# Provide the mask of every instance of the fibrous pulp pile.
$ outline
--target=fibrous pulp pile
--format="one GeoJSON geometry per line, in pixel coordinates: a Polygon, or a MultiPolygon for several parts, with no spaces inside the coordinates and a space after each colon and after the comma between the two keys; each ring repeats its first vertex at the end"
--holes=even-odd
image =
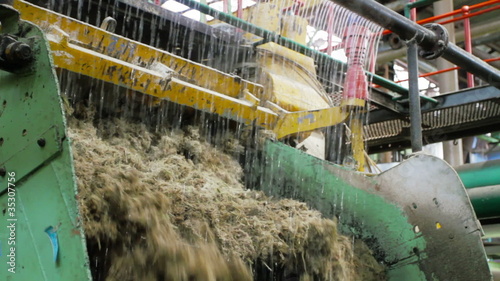
{"type": "Polygon", "coordinates": [[[242,169],[236,160],[202,140],[197,129],[193,127],[160,133],[150,131],[146,126],[119,119],[101,120],[97,129],[90,120],[80,120],[70,117],[70,131],[79,190],[79,199],[94,279],[101,280],[252,280],[260,278],[255,268],[263,268],[276,280],[283,280],[279,276],[293,280],[383,280],[384,270],[375,260],[364,245],[337,233],[335,221],[322,218],[319,212],[310,209],[303,203],[292,200],[278,200],[267,197],[260,191],[245,190],[241,182],[242,169]]]}

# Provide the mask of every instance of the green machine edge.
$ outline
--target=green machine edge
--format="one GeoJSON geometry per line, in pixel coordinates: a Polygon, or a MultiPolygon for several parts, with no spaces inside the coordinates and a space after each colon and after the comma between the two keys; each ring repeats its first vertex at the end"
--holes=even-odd
{"type": "Polygon", "coordinates": [[[482,231],[465,190],[456,172],[444,161],[435,157],[423,154],[416,154],[392,169],[378,175],[368,176],[311,156],[281,143],[267,141],[262,149],[252,156],[246,166],[247,184],[250,188],[260,189],[271,195],[281,198],[291,198],[306,202],[311,208],[319,210],[326,218],[337,217],[341,232],[362,239],[374,252],[377,259],[388,265],[388,280],[490,280],[491,276],[489,271],[485,252],[480,238],[482,231]]]}
{"type": "Polygon", "coordinates": [[[0,18],[2,22],[2,43],[11,44],[10,53],[1,59],[0,82],[2,89],[0,96],[0,202],[2,213],[0,227],[0,243],[1,247],[0,266],[2,280],[91,280],[87,253],[83,230],[79,221],[76,182],[70,145],[65,131],[66,127],[58,85],[48,46],[41,30],[35,25],[19,20],[18,12],[6,5],[0,5],[0,18]]]}

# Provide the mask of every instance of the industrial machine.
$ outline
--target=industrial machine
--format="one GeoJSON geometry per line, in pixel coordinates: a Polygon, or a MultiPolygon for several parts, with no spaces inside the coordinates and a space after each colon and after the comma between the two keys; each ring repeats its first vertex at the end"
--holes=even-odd
{"type": "MultiPolygon", "coordinates": [[[[123,0],[103,7],[89,0],[88,14],[82,16],[82,9],[68,9],[70,3],[60,3],[60,13],[20,0],[0,5],[0,174],[2,219],[0,223],[1,275],[5,280],[91,280],[84,233],[78,217],[76,182],[63,110],[68,99],[97,99],[106,112],[127,108],[145,121],[167,115],[181,108],[190,108],[251,128],[252,132],[265,131],[271,136],[261,145],[250,147],[245,164],[247,186],[281,197],[297,198],[329,217],[337,217],[343,233],[362,239],[374,252],[377,259],[388,266],[388,280],[487,280],[491,278],[481,238],[482,230],[468,195],[456,171],[440,159],[419,153],[413,155],[396,167],[376,175],[361,173],[366,164],[362,134],[363,124],[358,113],[366,110],[368,85],[359,55],[360,48],[348,51],[347,75],[343,86],[342,102],[335,106],[318,80],[313,58],[294,41],[281,44],[285,37],[272,41],[266,29],[254,28],[255,34],[269,41],[257,46],[226,47],[228,53],[245,52],[255,47],[260,55],[255,60],[266,79],[254,82],[216,67],[221,62],[213,58],[211,67],[198,62],[207,56],[194,47],[189,51],[178,49],[178,42],[163,42],[156,32],[179,32],[179,43],[187,36],[206,43],[209,37],[229,43],[242,39],[209,26],[163,11],[149,4],[123,0]],[[349,151],[356,164],[349,168],[310,155],[285,143],[299,143],[321,129],[344,123],[350,128],[349,151]],[[115,6],[117,17],[104,19],[99,27],[74,19],[85,18],[92,22],[92,15],[115,6]],[[141,27],[133,40],[121,35],[130,26],[145,24],[132,19],[139,14],[158,26],[141,27]],[[276,65],[288,65],[286,76],[276,65]],[[100,92],[87,86],[92,79],[100,92]],[[163,50],[153,46],[167,46],[163,50]]],[[[362,47],[368,30],[358,29],[348,36],[362,47]]],[[[380,103],[391,98],[377,92],[373,98],[380,103]]],[[[207,6],[194,3],[200,10],[209,13],[207,6]]],[[[236,27],[244,29],[251,25],[239,22],[236,27]]],[[[486,215],[499,211],[491,207],[486,215]]],[[[485,206],[479,198],[477,206],[485,206]]],[[[378,77],[375,82],[386,83],[378,77]]],[[[41,5],[45,1],[32,1],[41,5]]]]}

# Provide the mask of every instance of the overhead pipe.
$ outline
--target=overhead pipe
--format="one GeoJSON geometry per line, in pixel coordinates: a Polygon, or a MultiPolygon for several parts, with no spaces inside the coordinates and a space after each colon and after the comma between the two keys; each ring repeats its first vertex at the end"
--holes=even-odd
{"type": "Polygon", "coordinates": [[[378,3],[371,0],[330,0],[366,18],[399,35],[402,39],[407,41],[414,40],[424,52],[434,52],[436,47],[442,47],[442,57],[447,60],[457,65],[487,82],[496,87],[500,87],[500,72],[493,67],[468,53],[451,42],[443,46],[444,42],[432,31],[406,18],[378,3]]]}
{"type": "MultiPolygon", "coordinates": [[[[448,18],[461,13],[461,9],[442,14],[417,21],[418,24],[422,25],[426,23],[435,22],[441,19],[448,18]]],[[[405,5],[404,10],[404,14],[407,15],[411,9],[416,8],[422,7],[441,0],[422,0],[415,2],[411,2],[405,5]]],[[[466,16],[456,17],[446,21],[442,22],[438,22],[436,23],[445,24],[451,22],[457,21],[466,18],[471,17],[495,10],[500,8],[496,6],[491,8],[485,9],[478,12],[472,13],[466,16]]],[[[474,5],[469,6],[470,10],[481,8],[490,5],[498,3],[498,0],[491,0],[487,1],[474,5]]],[[[385,35],[393,32],[389,30],[386,30],[382,33],[385,35]]]]}
{"type": "Polygon", "coordinates": [[[483,186],[500,185],[500,160],[491,160],[489,161],[462,165],[455,168],[465,187],[468,188],[474,188],[483,186]]]}
{"type": "MultiPolygon", "coordinates": [[[[484,40],[480,37],[488,34],[492,34],[492,37],[488,36],[489,38],[493,37],[492,42],[495,39],[494,34],[500,34],[500,25],[495,22],[491,22],[489,23],[485,23],[474,25],[471,29],[471,33],[473,37],[478,39],[473,40],[473,45],[480,45],[485,43],[481,41],[477,43],[475,40],[484,40]]],[[[406,53],[404,47],[399,49],[391,50],[379,52],[377,58],[377,63],[382,64],[403,57],[406,53]]],[[[459,42],[464,41],[464,32],[456,32],[455,35],[455,42],[459,42]]]]}

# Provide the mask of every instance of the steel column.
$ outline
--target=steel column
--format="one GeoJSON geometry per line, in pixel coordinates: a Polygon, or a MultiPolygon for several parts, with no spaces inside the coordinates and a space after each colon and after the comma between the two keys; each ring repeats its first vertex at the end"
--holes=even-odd
{"type": "MultiPolygon", "coordinates": [[[[441,146],[443,159],[453,166],[457,166],[463,164],[462,140],[460,139],[453,141],[444,141],[441,146]]],[[[459,91],[458,72],[456,71],[448,71],[450,72],[441,73],[434,78],[439,86],[440,94],[459,91]]],[[[453,0],[445,0],[434,3],[433,7],[435,16],[449,13],[453,11],[453,0]]],[[[455,67],[455,65],[442,58],[438,58],[436,61],[436,67],[442,70],[455,67]]],[[[443,26],[448,30],[449,42],[455,43],[456,34],[454,24],[450,23],[443,26]]]]}
{"type": "MultiPolygon", "coordinates": [[[[416,40],[409,40],[407,47],[408,67],[409,89],[409,106],[410,122],[411,124],[410,129],[412,152],[417,152],[422,151],[423,147],[422,132],[422,121],[420,100],[418,80],[419,79],[418,66],[418,46],[416,40]]],[[[409,10],[405,9],[405,16],[410,16],[412,21],[416,21],[416,13],[415,9],[409,10]]]]}

